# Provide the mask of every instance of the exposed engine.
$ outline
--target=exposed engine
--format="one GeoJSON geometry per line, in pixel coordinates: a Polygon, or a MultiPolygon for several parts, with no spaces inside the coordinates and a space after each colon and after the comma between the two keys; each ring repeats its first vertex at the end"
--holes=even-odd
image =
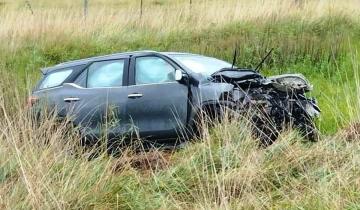
{"type": "Polygon", "coordinates": [[[316,103],[315,99],[306,98],[305,93],[313,89],[305,77],[299,74],[287,74],[265,78],[258,73],[252,70],[242,69],[224,69],[213,75],[214,80],[218,82],[225,82],[234,84],[235,88],[231,94],[231,96],[227,96],[226,100],[231,100],[235,105],[232,109],[250,118],[254,125],[253,130],[254,135],[259,138],[264,145],[269,145],[276,139],[281,131],[288,128],[293,128],[297,129],[307,138],[312,141],[317,140],[316,130],[313,121],[320,114],[320,110],[316,103]]]}

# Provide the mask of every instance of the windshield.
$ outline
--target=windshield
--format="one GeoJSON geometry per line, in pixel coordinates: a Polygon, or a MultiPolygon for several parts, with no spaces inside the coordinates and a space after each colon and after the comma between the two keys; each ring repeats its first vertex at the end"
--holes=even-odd
{"type": "Polygon", "coordinates": [[[224,68],[229,68],[233,66],[231,64],[221,60],[215,58],[198,55],[182,54],[174,54],[169,56],[177,60],[183,65],[191,70],[196,73],[199,73],[204,75],[209,76],[217,71],[224,68]]]}

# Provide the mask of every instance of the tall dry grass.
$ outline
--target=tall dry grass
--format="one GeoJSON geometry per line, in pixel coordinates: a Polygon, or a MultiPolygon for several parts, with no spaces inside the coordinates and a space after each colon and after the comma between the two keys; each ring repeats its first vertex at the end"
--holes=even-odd
{"type": "Polygon", "coordinates": [[[199,209],[298,208],[334,209],[357,208],[360,201],[358,195],[360,184],[359,180],[360,152],[359,136],[349,139],[347,133],[341,132],[337,135],[323,138],[317,143],[304,142],[295,131],[288,131],[282,134],[278,141],[270,147],[261,148],[251,136],[246,122],[240,120],[224,121],[210,130],[204,127],[202,140],[187,145],[182,149],[171,154],[156,150],[151,153],[145,153],[125,150],[118,159],[101,153],[89,162],[88,158],[91,153],[78,146],[79,138],[75,132],[66,132],[66,124],[59,124],[54,117],[43,118],[40,123],[34,123],[28,116],[25,109],[19,105],[15,113],[9,113],[4,106],[3,97],[0,97],[0,110],[3,115],[0,121],[0,207],[6,209],[85,209],[90,208],[105,209],[199,209]]]}
{"type": "Polygon", "coordinates": [[[169,2],[162,5],[147,5],[143,12],[144,16],[140,17],[138,4],[136,2],[127,4],[123,7],[119,5],[110,7],[111,1],[106,2],[90,7],[88,17],[84,18],[81,6],[56,7],[57,2],[49,3],[52,7],[46,8],[39,6],[33,8],[34,15],[24,7],[16,7],[4,6],[0,13],[0,43],[10,48],[17,48],[27,42],[41,43],[45,41],[53,42],[75,37],[91,37],[96,40],[114,33],[123,39],[132,39],[126,34],[135,29],[144,30],[154,30],[161,34],[176,31],[198,31],[207,28],[216,27],[231,22],[265,22],[291,19],[295,17],[307,22],[333,15],[342,15],[358,20],[360,12],[360,3],[355,0],[334,0],[330,1],[318,0],[299,1],[299,5],[292,0],[282,0],[268,1],[258,0],[254,1],[242,0],[226,0],[224,1],[196,1],[189,7],[186,0],[182,4],[169,2]]]}
{"type": "MultiPolygon", "coordinates": [[[[208,209],[272,208],[338,209],[359,207],[359,177],[360,155],[359,115],[360,100],[358,56],[353,52],[350,64],[340,62],[336,56],[334,68],[324,62],[309,70],[305,57],[327,52],[333,56],[331,45],[340,39],[332,37],[321,37],[326,24],[319,24],[322,28],[318,31],[319,20],[329,18],[333,15],[346,17],[357,23],[359,16],[359,0],[307,1],[298,6],[289,0],[263,1],[234,0],[214,1],[195,1],[190,9],[187,1],[178,1],[175,5],[166,1],[161,5],[148,3],[140,20],[138,3],[130,1],[110,7],[104,5],[110,1],[100,0],[90,4],[89,17],[83,18],[81,5],[69,0],[60,2],[39,0],[33,3],[34,16],[20,1],[7,4],[0,9],[0,114],[0,209],[84,209],[88,208],[109,209],[208,209]],[[75,131],[67,132],[66,124],[57,123],[54,117],[45,118],[39,123],[34,123],[24,108],[25,99],[31,88],[30,77],[19,78],[18,70],[35,68],[45,63],[43,55],[39,56],[36,51],[54,43],[55,47],[81,40],[91,40],[95,42],[112,42],[108,39],[141,40],[151,39],[147,36],[161,36],[174,33],[180,37],[185,31],[209,33],[198,37],[207,38],[214,29],[224,24],[236,22],[261,23],[272,25],[280,21],[289,21],[293,18],[302,20],[283,26],[292,27],[302,27],[302,23],[310,23],[312,30],[321,34],[313,37],[303,35],[294,40],[286,35],[291,28],[285,28],[276,40],[273,35],[265,42],[274,43],[283,43],[282,48],[293,48],[283,63],[289,62],[289,57],[305,53],[298,69],[306,68],[306,72],[316,81],[315,88],[322,87],[319,96],[335,92],[334,97],[325,97],[323,104],[329,104],[325,114],[339,118],[344,114],[332,104],[345,99],[345,109],[350,111],[348,120],[336,135],[324,136],[319,143],[306,143],[293,131],[285,132],[275,144],[265,149],[259,148],[243,121],[224,122],[211,129],[203,129],[203,140],[190,144],[170,155],[161,151],[154,151],[151,155],[127,150],[118,159],[103,153],[91,161],[87,160],[92,153],[78,146],[79,138],[75,131]],[[344,76],[346,67],[352,72],[342,89],[335,89],[337,75],[344,76]],[[335,76],[328,78],[316,71],[321,64],[335,76]],[[304,50],[297,50],[298,43],[305,44],[304,50]],[[329,39],[325,44],[322,39],[329,39]]],[[[212,52],[234,45],[236,32],[229,40],[222,40],[216,33],[211,39],[222,44],[214,47],[212,52]]],[[[247,38],[248,33],[239,39],[252,43],[242,51],[262,49],[257,39],[247,38]]],[[[58,62],[66,52],[60,48],[59,52],[46,54],[52,62],[58,62]]],[[[180,40],[189,42],[200,49],[199,41],[180,40]]],[[[85,51],[81,46],[74,45],[73,51],[85,51]]],[[[93,47],[102,49],[99,43],[93,47]]],[[[247,59],[254,54],[248,53],[247,59]]]]}

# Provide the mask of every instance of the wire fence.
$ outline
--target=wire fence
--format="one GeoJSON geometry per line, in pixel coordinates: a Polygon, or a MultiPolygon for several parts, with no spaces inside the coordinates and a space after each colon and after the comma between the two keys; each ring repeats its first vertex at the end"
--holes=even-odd
{"type": "MultiPolygon", "coordinates": [[[[91,0],[77,0],[79,1],[83,1],[83,15],[85,19],[89,14],[89,7],[91,3],[91,0]]],[[[134,0],[135,4],[137,1],[139,5],[139,17],[142,18],[144,11],[145,0],[134,0]]],[[[32,4],[30,0],[25,0],[25,5],[28,10],[34,15],[34,10],[32,4]]],[[[293,1],[294,5],[298,7],[302,7],[304,4],[306,0],[291,0],[289,1],[293,1]]],[[[188,2],[188,3],[190,10],[192,6],[195,2],[194,1],[196,0],[187,0],[188,2]]],[[[187,2],[185,1],[184,1],[185,3],[187,2]]],[[[221,1],[223,0],[219,0],[221,1]]]]}

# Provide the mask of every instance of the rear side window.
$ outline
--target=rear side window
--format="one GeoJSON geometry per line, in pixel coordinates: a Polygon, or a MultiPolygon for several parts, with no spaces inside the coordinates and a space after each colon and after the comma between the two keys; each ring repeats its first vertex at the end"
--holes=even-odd
{"type": "Polygon", "coordinates": [[[123,74],[125,61],[123,60],[112,60],[110,61],[95,62],[88,68],[87,85],[88,88],[107,87],[115,87],[122,86],[123,84],[123,74]]]}
{"type": "Polygon", "coordinates": [[[39,87],[39,89],[43,89],[55,87],[61,85],[68,77],[73,71],[72,69],[64,69],[64,70],[53,72],[55,73],[50,73],[47,75],[45,77],[41,83],[39,87]]]}

